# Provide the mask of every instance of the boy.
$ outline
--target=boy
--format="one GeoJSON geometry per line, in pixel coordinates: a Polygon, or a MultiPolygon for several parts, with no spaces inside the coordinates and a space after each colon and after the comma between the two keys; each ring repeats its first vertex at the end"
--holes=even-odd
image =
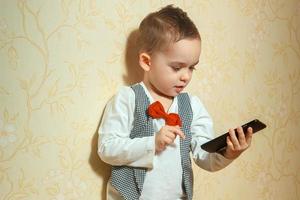
{"type": "Polygon", "coordinates": [[[211,118],[198,98],[182,92],[191,79],[194,70],[199,61],[201,46],[201,39],[198,30],[183,10],[169,5],[156,12],[150,14],[144,18],[139,27],[139,64],[144,71],[143,81],[130,87],[123,87],[107,105],[99,131],[98,153],[102,160],[112,166],[112,174],[107,189],[107,199],[128,199],[159,200],[164,199],[168,200],[185,199],[192,200],[193,178],[190,156],[191,150],[193,159],[198,166],[206,170],[214,171],[224,168],[250,146],[252,135],[252,128],[248,129],[246,135],[239,126],[237,138],[233,129],[229,129],[230,135],[227,139],[227,148],[221,152],[215,153],[208,153],[202,150],[200,146],[214,137],[211,118]]]}

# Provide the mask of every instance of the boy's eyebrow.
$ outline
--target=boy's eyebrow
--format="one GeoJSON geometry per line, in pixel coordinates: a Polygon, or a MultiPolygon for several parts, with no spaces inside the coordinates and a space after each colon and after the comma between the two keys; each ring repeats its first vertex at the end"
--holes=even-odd
{"type": "MultiPolygon", "coordinates": [[[[170,62],[170,64],[177,64],[186,66],[186,63],[178,61],[172,61],[174,62],[170,62]]],[[[197,61],[193,64],[190,66],[194,66],[197,65],[199,63],[199,60],[197,61]]]]}

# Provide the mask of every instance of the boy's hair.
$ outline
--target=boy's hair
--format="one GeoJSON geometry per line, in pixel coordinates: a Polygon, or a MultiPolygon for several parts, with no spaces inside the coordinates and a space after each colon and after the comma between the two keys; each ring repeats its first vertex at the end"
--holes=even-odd
{"type": "Polygon", "coordinates": [[[139,32],[138,43],[140,51],[145,51],[150,54],[158,50],[162,50],[172,43],[186,38],[193,39],[197,39],[202,40],[198,31],[195,25],[188,16],[186,12],[179,8],[172,5],[169,5],[156,12],[151,13],[144,18],[140,24],[139,28],[139,32]]]}

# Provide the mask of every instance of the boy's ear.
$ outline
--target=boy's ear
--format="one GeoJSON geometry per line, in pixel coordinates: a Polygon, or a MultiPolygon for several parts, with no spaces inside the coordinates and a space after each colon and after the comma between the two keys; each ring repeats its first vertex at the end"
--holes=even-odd
{"type": "Polygon", "coordinates": [[[139,53],[139,63],[141,67],[142,67],[144,71],[148,71],[150,70],[151,62],[151,57],[148,53],[142,52],[143,53],[139,53]]]}

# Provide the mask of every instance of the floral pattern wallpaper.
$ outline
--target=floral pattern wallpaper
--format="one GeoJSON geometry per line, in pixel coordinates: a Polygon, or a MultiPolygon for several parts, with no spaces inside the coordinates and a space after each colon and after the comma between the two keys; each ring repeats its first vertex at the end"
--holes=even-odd
{"type": "Polygon", "coordinates": [[[135,47],[135,33],[142,18],[147,14],[169,4],[175,4],[186,11],[198,27],[202,37],[202,55],[192,81],[187,90],[200,97],[214,120],[216,136],[225,132],[231,127],[235,127],[256,118],[266,123],[268,127],[254,136],[251,148],[229,166],[219,172],[211,173],[194,166],[195,183],[194,188],[194,199],[220,199],[224,200],[241,199],[286,199],[293,200],[300,199],[300,17],[300,0],[294,0],[196,0],[160,1],[114,0],[110,1],[98,0],[0,0],[0,200],[39,199],[60,200],[87,199],[92,200],[105,199],[106,184],[111,169],[97,157],[97,131],[105,105],[121,85],[128,85],[140,80],[140,70],[137,65],[135,47]]]}

